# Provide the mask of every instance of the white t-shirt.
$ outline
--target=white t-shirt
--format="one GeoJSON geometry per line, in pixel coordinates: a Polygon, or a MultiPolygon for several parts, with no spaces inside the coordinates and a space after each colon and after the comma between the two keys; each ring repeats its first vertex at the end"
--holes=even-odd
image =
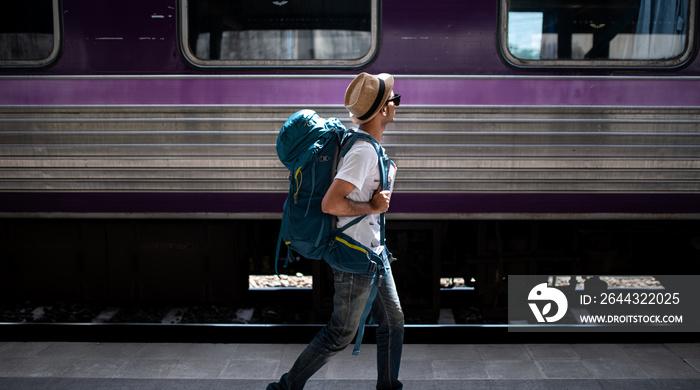
{"type": "MultiPolygon", "coordinates": [[[[338,164],[338,171],[335,178],[344,180],[356,186],[347,196],[348,199],[360,202],[369,202],[380,185],[380,177],[377,152],[371,143],[358,139],[345,156],[341,158],[338,164]]],[[[378,214],[370,214],[343,232],[380,255],[384,248],[380,244],[381,232],[378,214]]],[[[351,217],[338,217],[338,227],[341,227],[358,217],[356,215],[351,217]]]]}

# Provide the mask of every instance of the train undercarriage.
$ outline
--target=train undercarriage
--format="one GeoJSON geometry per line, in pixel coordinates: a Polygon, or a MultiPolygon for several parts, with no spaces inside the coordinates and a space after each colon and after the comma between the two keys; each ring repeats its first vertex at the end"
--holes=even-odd
{"type": "MultiPolygon", "coordinates": [[[[303,259],[283,269],[284,259],[280,259],[278,269],[281,279],[303,275],[308,284],[299,286],[263,287],[251,285],[252,278],[259,275],[275,275],[275,251],[279,220],[251,220],[41,219],[5,219],[0,222],[3,255],[0,261],[0,288],[3,306],[36,301],[45,306],[62,302],[118,306],[159,305],[205,307],[259,308],[255,322],[323,322],[332,307],[332,279],[329,266],[321,262],[303,259]],[[279,316],[259,314],[276,306],[279,316]]],[[[408,323],[437,323],[444,320],[445,310],[449,310],[457,323],[502,323],[507,321],[507,281],[509,275],[676,275],[697,274],[700,270],[700,225],[693,220],[394,220],[388,219],[387,244],[399,262],[393,263],[393,271],[408,323]]]]}

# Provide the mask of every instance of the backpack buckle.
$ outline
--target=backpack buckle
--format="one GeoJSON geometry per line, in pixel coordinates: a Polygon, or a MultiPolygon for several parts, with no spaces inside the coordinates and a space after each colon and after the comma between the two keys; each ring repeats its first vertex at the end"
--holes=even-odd
{"type": "Polygon", "coordinates": [[[376,262],[370,260],[370,263],[368,268],[368,272],[373,273],[375,273],[377,269],[378,266],[376,262]]]}

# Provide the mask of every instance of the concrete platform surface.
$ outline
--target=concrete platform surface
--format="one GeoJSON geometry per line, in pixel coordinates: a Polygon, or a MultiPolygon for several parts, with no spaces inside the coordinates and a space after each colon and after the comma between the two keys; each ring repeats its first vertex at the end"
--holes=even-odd
{"type": "MultiPolygon", "coordinates": [[[[700,344],[405,344],[400,377],[406,389],[587,389],[665,389],[700,390],[700,344]]],[[[172,343],[0,342],[0,389],[261,389],[287,371],[305,345],[299,344],[220,344],[172,343]]],[[[375,358],[376,346],[365,343],[359,356],[351,356],[351,347],[342,352],[316,374],[307,385],[305,389],[374,389],[376,376],[375,358]]]]}

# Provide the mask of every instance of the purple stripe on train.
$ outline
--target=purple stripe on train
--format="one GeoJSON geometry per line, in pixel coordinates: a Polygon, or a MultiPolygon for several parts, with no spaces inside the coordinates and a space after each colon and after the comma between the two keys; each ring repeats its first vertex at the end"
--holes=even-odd
{"type": "MultiPolygon", "coordinates": [[[[0,105],[288,105],[312,107],[316,105],[340,104],[350,78],[321,78],[310,76],[299,78],[118,78],[97,79],[65,78],[0,79],[0,105]]],[[[402,104],[410,105],[539,105],[630,106],[700,107],[700,78],[684,79],[634,78],[403,78],[397,74],[395,90],[403,95],[402,104]]]]}
{"type": "MultiPolygon", "coordinates": [[[[393,196],[390,213],[485,214],[685,214],[700,214],[700,194],[439,194],[401,194],[393,196]]],[[[201,213],[281,213],[286,194],[280,193],[233,193],[229,194],[185,193],[0,193],[0,213],[68,213],[72,214],[91,213],[145,214],[166,213],[184,214],[201,213]]]]}

